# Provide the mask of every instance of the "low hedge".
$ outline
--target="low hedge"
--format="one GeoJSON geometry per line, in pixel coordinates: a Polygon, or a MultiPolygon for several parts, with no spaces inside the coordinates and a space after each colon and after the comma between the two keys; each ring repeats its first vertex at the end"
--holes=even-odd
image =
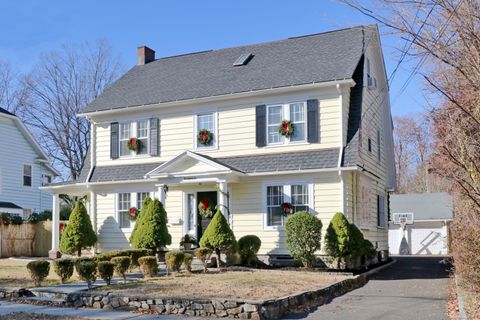
{"type": "Polygon", "coordinates": [[[65,283],[70,279],[73,274],[74,268],[75,263],[73,259],[69,258],[60,258],[62,259],[57,259],[53,261],[54,270],[56,274],[60,277],[62,283],[65,283]]]}
{"type": "Polygon", "coordinates": [[[166,266],[173,271],[178,272],[180,269],[184,261],[185,256],[184,252],[176,250],[177,251],[171,251],[167,253],[166,252],[165,260],[166,266]]]}
{"type": "Polygon", "coordinates": [[[131,261],[130,257],[126,256],[118,256],[120,257],[115,257],[111,259],[111,261],[114,265],[114,269],[117,274],[123,277],[124,281],[126,281],[126,273],[129,268],[131,261]]]}
{"type": "Polygon", "coordinates": [[[105,281],[107,285],[110,285],[112,277],[113,277],[114,269],[115,266],[113,262],[107,261],[99,261],[97,265],[98,273],[100,277],[101,278],[105,281]]]}
{"type": "Polygon", "coordinates": [[[26,267],[28,269],[32,279],[37,287],[40,286],[42,281],[48,276],[50,269],[50,265],[49,261],[43,260],[38,260],[36,261],[32,261],[28,263],[26,267]]]}
{"type": "Polygon", "coordinates": [[[158,265],[157,258],[154,256],[143,256],[145,257],[140,257],[138,261],[141,267],[142,273],[143,273],[145,277],[153,277],[157,275],[158,269],[158,265]]]}

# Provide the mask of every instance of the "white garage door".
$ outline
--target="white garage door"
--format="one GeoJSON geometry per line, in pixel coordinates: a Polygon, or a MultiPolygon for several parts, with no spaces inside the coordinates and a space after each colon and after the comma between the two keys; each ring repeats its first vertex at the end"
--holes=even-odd
{"type": "Polygon", "coordinates": [[[391,254],[402,254],[425,255],[440,255],[448,254],[447,245],[447,231],[442,222],[417,222],[413,225],[408,225],[404,233],[400,229],[398,225],[389,224],[389,249],[391,254]]]}

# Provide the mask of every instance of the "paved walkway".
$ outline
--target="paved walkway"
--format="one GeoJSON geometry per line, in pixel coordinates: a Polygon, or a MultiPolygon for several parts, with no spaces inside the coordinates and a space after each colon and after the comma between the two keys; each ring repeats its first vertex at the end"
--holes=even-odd
{"type": "Polygon", "coordinates": [[[306,314],[295,314],[285,317],[285,319],[312,319],[345,320],[349,319],[360,320],[378,320],[382,319],[395,320],[417,320],[437,320],[448,319],[445,313],[446,309],[445,301],[448,297],[449,279],[448,267],[440,263],[443,257],[396,257],[397,263],[373,276],[365,286],[334,299],[331,303],[320,307],[312,313],[306,314]]]}

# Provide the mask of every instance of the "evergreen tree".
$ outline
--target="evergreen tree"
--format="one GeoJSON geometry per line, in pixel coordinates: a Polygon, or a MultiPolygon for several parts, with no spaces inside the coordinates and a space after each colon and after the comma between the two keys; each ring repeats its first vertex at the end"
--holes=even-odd
{"type": "MultiPolygon", "coordinates": [[[[142,211],[145,211],[147,207],[152,201],[152,200],[148,195],[144,200],[142,204],[142,209],[137,212],[136,220],[137,222],[141,219],[140,218],[142,211]]],[[[139,223],[135,223],[134,228],[130,237],[130,243],[133,243],[134,241],[134,235],[138,234],[137,229],[139,225],[139,223]]]]}
{"type": "Polygon", "coordinates": [[[234,249],[236,245],[236,240],[233,232],[230,228],[227,221],[219,209],[213,217],[201,239],[200,240],[200,246],[208,248],[216,252],[217,258],[217,267],[220,267],[220,257],[221,251],[225,253],[229,251],[234,249]]]}
{"type": "Polygon", "coordinates": [[[68,221],[67,225],[62,235],[62,238],[60,244],[60,251],[63,253],[72,254],[76,252],[78,256],[81,256],[81,250],[85,248],[93,246],[97,242],[97,237],[92,227],[91,221],[86,209],[82,202],[77,201],[68,221]]]}
{"type": "Polygon", "coordinates": [[[136,248],[142,248],[156,250],[171,244],[171,236],[168,232],[167,222],[167,214],[162,204],[159,200],[156,199],[152,200],[146,200],[137,220],[136,225],[130,239],[131,244],[136,248]]]}
{"type": "Polygon", "coordinates": [[[327,229],[325,239],[325,247],[328,254],[329,255],[337,260],[337,268],[339,268],[341,260],[346,257],[350,254],[350,245],[351,227],[349,222],[341,212],[339,212],[334,215],[327,229]]]}

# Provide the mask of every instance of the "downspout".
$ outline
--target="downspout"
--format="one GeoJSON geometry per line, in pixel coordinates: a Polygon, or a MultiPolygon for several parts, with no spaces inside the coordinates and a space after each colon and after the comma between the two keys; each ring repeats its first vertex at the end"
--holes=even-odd
{"type": "Polygon", "coordinates": [[[344,135],[343,112],[343,92],[340,84],[336,84],[336,89],[339,95],[340,115],[340,135],[341,133],[338,161],[337,168],[338,166],[338,174],[340,181],[341,195],[340,199],[341,202],[340,207],[343,214],[346,214],[345,209],[345,196],[344,181],[341,169],[343,155],[343,151],[345,143],[344,144],[344,140],[345,133],[344,135]]]}
{"type": "MultiPolygon", "coordinates": [[[[90,147],[89,145],[90,153],[90,167],[89,172],[87,176],[86,183],[87,189],[91,188],[89,184],[96,162],[96,123],[92,119],[88,119],[90,122],[90,147]]],[[[90,189],[90,211],[92,215],[91,220],[92,218],[92,226],[94,231],[96,235],[98,235],[97,220],[96,199],[96,195],[94,191],[90,189]]],[[[94,250],[93,254],[95,255],[97,251],[97,242],[94,247],[94,250]]]]}

